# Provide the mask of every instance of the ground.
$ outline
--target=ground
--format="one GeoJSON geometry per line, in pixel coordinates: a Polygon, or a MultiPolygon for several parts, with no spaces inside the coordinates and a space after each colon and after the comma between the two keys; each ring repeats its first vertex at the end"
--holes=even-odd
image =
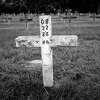
{"type": "Polygon", "coordinates": [[[17,36],[24,35],[40,35],[39,31],[39,27],[38,16],[35,21],[30,23],[29,25],[29,29],[27,31],[25,28],[25,23],[18,22],[14,23],[7,24],[3,23],[0,23],[0,96],[1,100],[34,100],[86,100],[99,100],[100,96],[100,20],[99,18],[95,20],[95,23],[92,18],[87,17],[81,17],[76,19],[72,19],[71,23],[69,23],[67,19],[62,20],[62,18],[58,18],[54,16],[52,16],[52,25],[53,23],[52,34],[55,35],[65,35],[70,34],[77,35],[79,38],[79,46],[77,47],[61,47],[51,48],[53,49],[54,77],[54,86],[50,88],[44,87],[43,88],[42,74],[42,70],[40,66],[38,69],[33,68],[29,69],[24,67],[25,66],[25,62],[28,61],[36,59],[41,59],[40,50],[40,48],[16,48],[15,45],[15,39],[17,36]]]}

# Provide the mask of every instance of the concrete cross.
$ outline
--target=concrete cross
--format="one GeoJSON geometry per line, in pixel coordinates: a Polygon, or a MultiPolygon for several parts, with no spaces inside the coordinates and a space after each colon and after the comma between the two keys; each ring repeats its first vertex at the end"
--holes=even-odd
{"type": "Polygon", "coordinates": [[[53,85],[53,55],[52,57],[53,52],[51,48],[51,47],[60,46],[78,46],[78,37],[75,35],[56,35],[52,36],[52,29],[51,16],[47,15],[44,15],[39,17],[40,27],[40,36],[19,36],[15,39],[16,43],[16,47],[26,46],[27,47],[41,47],[41,51],[42,63],[42,67],[43,79],[43,83],[45,87],[52,87],[53,85]]]}

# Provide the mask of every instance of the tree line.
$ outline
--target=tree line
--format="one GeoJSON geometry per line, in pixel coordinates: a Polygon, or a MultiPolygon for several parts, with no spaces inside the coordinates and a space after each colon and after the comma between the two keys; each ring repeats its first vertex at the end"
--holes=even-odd
{"type": "Polygon", "coordinates": [[[99,13],[100,11],[100,1],[98,0],[0,0],[0,13],[18,13],[22,12],[27,13],[27,12],[36,13],[57,13],[58,10],[62,11],[60,12],[65,12],[66,9],[72,9],[73,13],[74,11],[83,12],[94,12],[99,13]]]}

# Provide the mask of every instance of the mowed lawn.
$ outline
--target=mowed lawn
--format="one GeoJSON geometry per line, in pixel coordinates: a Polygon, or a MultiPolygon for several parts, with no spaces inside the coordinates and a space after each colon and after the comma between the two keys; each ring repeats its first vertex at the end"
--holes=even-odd
{"type": "Polygon", "coordinates": [[[2,98],[2,100],[24,100],[30,96],[36,100],[99,100],[100,96],[100,43],[100,21],[96,19],[96,23],[91,20],[87,21],[80,21],[74,20],[73,19],[71,23],[68,23],[68,20],[63,20],[61,19],[57,20],[51,19],[53,20],[52,25],[53,23],[52,34],[55,35],[77,35],[79,38],[79,46],[77,47],[65,47],[59,46],[61,47],[52,48],[53,50],[53,60],[54,66],[53,64],[54,72],[54,86],[51,88],[46,88],[47,90],[46,92],[43,86],[42,75],[42,70],[41,68],[37,69],[33,64],[33,68],[25,68],[26,64],[25,62],[28,61],[36,59],[41,59],[40,48],[25,48],[27,47],[16,48],[15,43],[15,39],[17,36],[24,35],[40,35],[39,30],[39,24],[38,22],[30,23],[28,32],[26,32],[25,28],[24,23],[10,24],[11,25],[5,24],[0,24],[0,98],[2,98]],[[7,27],[12,27],[11,29],[7,27]]]}

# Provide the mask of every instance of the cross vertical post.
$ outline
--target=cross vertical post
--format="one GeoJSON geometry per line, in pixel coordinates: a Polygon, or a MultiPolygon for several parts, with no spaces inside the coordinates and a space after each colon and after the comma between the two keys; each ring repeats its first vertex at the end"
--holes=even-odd
{"type": "Polygon", "coordinates": [[[44,87],[45,86],[53,86],[53,61],[52,54],[52,50],[50,46],[50,41],[52,34],[52,29],[51,20],[51,16],[40,16],[39,20],[40,18],[40,30],[41,44],[41,49],[42,63],[43,78],[44,87]]]}

